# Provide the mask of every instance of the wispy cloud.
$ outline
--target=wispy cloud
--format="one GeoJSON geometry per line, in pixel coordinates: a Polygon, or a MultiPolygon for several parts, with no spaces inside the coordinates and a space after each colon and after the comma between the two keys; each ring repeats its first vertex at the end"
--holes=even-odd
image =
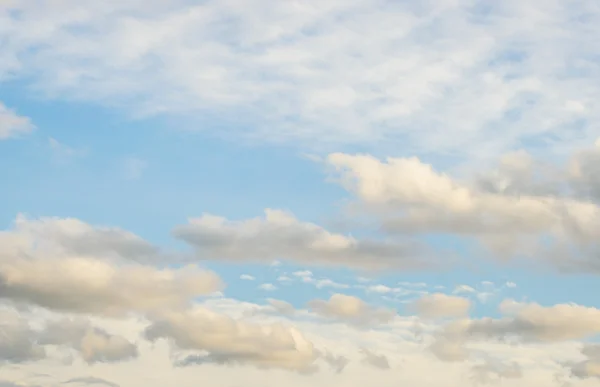
{"type": "Polygon", "coordinates": [[[196,5],[180,1],[168,2],[127,0],[101,4],[73,0],[47,3],[13,2],[14,13],[8,13],[0,37],[12,43],[3,49],[6,58],[19,58],[0,64],[0,77],[27,75],[36,89],[54,96],[121,105],[142,114],[216,111],[218,120],[241,123],[220,134],[270,141],[305,140],[305,144],[342,143],[370,143],[384,139],[390,144],[419,152],[460,152],[482,157],[495,155],[536,138],[543,140],[548,148],[556,151],[598,134],[593,123],[598,120],[600,87],[595,81],[600,69],[593,58],[600,52],[598,40],[600,13],[595,2],[504,1],[489,7],[470,1],[387,2],[382,0],[324,1],[317,3],[277,2],[270,0],[238,2],[206,1],[196,5]]]}

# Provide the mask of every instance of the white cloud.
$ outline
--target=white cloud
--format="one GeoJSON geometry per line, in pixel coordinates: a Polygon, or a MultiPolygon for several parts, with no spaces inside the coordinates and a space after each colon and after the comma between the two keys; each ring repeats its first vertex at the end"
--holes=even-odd
{"type": "MultiPolygon", "coordinates": [[[[597,243],[600,239],[600,206],[592,201],[580,199],[582,188],[571,185],[571,180],[566,177],[561,180],[562,184],[572,188],[553,193],[533,186],[524,186],[517,182],[512,192],[478,188],[475,183],[468,184],[436,171],[429,165],[422,162],[417,158],[389,158],[383,161],[370,156],[336,153],[328,156],[328,161],[336,170],[342,185],[357,196],[365,207],[376,214],[387,232],[398,235],[437,234],[441,233],[474,240],[501,259],[509,259],[517,255],[538,261],[544,260],[563,270],[596,271],[600,268],[595,259],[600,247],[597,243]]],[[[587,162],[588,168],[579,168],[582,184],[590,189],[595,188],[600,174],[595,174],[591,163],[587,162]]],[[[585,159],[580,151],[574,159],[585,159]]]]}
{"type": "Polygon", "coordinates": [[[255,277],[247,274],[242,274],[240,277],[241,280],[252,281],[256,280],[255,279],[255,277]]]}
{"type": "MultiPolygon", "coordinates": [[[[0,101],[0,141],[19,136],[31,132],[34,128],[34,126],[29,118],[24,116],[19,115],[13,110],[9,108],[0,101]]],[[[2,77],[0,74],[0,80],[2,77]]]]}
{"type": "Polygon", "coordinates": [[[531,2],[505,1],[489,9],[466,0],[421,3],[356,0],[345,2],[332,0],[303,4],[265,0],[191,3],[126,0],[115,3],[86,3],[70,0],[40,4],[25,1],[12,3],[13,12],[3,12],[0,40],[7,42],[0,68],[0,78],[24,77],[37,91],[58,98],[76,98],[132,108],[139,114],[219,111],[223,121],[234,121],[246,137],[271,141],[305,139],[305,143],[348,142],[362,144],[381,140],[421,152],[469,152],[484,156],[497,154],[531,138],[554,138],[547,146],[556,149],[595,132],[599,87],[594,81],[599,69],[591,59],[598,51],[598,15],[593,2],[531,2]]]}
{"type": "Polygon", "coordinates": [[[273,291],[277,290],[277,287],[274,285],[270,283],[266,283],[259,285],[259,289],[267,291],[273,291]]]}
{"type": "Polygon", "coordinates": [[[319,265],[341,265],[364,269],[375,269],[388,268],[407,269],[423,266],[419,258],[425,259],[419,247],[411,243],[404,244],[371,240],[360,240],[340,234],[330,232],[315,224],[300,221],[285,211],[266,209],[264,217],[240,221],[231,221],[221,217],[206,215],[189,221],[188,225],[176,227],[172,234],[194,247],[197,257],[201,259],[208,258],[241,262],[245,261],[268,262],[276,258],[290,260],[304,264],[319,265]]]}

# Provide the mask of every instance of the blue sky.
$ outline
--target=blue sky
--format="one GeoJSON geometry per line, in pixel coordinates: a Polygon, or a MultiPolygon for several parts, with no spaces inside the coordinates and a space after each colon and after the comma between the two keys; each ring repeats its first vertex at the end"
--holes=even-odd
{"type": "MultiPolygon", "coordinates": [[[[381,361],[414,361],[418,370],[437,368],[464,385],[458,370],[516,385],[540,386],[569,381],[575,387],[586,387],[597,381],[600,359],[579,348],[600,333],[599,231],[600,227],[599,32],[600,10],[593,1],[568,2],[435,0],[422,2],[368,0],[278,3],[270,0],[141,2],[134,0],[88,4],[64,1],[0,2],[0,232],[0,291],[1,306],[26,322],[44,318],[83,318],[126,340],[131,332],[150,341],[151,326],[170,323],[170,333],[157,330],[170,345],[156,351],[201,357],[216,385],[231,385],[247,377],[229,379],[222,364],[239,364],[252,381],[265,371],[235,351],[236,335],[213,347],[200,339],[184,343],[177,331],[255,313],[236,322],[264,327],[279,321],[305,333],[318,351],[307,353],[294,332],[295,353],[279,359],[261,335],[252,353],[271,368],[305,372],[317,361],[333,367],[335,362],[320,351],[331,351],[347,361],[383,369],[381,361]],[[416,321],[426,327],[427,335],[418,351],[410,339],[390,348],[390,337],[421,334],[406,327],[416,321]],[[451,319],[466,321],[457,343],[448,341],[451,319]],[[518,354],[499,347],[511,334],[523,341],[518,354]],[[195,309],[222,319],[195,320],[195,309]],[[69,294],[89,296],[89,306],[76,303],[69,294]],[[294,313],[273,303],[272,298],[290,303],[294,313]],[[513,325],[495,331],[492,325],[513,319],[513,325]],[[518,364],[520,377],[508,372],[509,364],[518,364]],[[485,331],[486,337],[475,344],[470,337],[485,331]],[[490,326],[477,328],[480,318],[490,318],[490,326]],[[176,312],[191,320],[177,326],[176,312]],[[334,340],[341,331],[348,335],[343,344],[334,340]],[[478,348],[464,356],[466,343],[478,348]],[[532,331],[518,331],[525,320],[532,331]],[[21,313],[20,302],[34,309],[21,313]],[[365,352],[367,335],[373,348],[365,352]],[[543,355],[538,348],[551,342],[543,355]],[[491,357],[504,365],[491,366],[491,357]]],[[[146,385],[132,376],[147,358],[161,358],[163,374],[182,379],[184,372],[150,349],[106,345],[93,351],[122,354],[134,363],[91,359],[80,338],[46,345],[78,359],[76,372],[54,365],[49,354],[39,362],[16,360],[0,339],[0,366],[14,364],[6,386],[36,386],[33,373],[56,375],[53,386],[70,379],[82,385],[94,382],[85,375],[111,382],[110,364],[116,363],[115,385],[146,385]],[[92,372],[89,364],[103,363],[92,372]]],[[[348,365],[350,376],[314,376],[312,384],[358,383],[359,366],[348,365]]],[[[272,384],[306,385],[298,378],[274,373],[272,384]]],[[[44,342],[31,336],[22,342],[44,342]]]]}

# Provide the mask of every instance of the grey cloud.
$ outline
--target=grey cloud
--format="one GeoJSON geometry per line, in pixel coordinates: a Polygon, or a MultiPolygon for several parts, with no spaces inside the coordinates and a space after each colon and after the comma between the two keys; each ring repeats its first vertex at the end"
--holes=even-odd
{"type": "Polygon", "coordinates": [[[361,349],[361,353],[363,356],[362,363],[377,368],[385,370],[390,368],[389,359],[384,355],[379,355],[365,348],[361,349]]]}
{"type": "Polygon", "coordinates": [[[494,359],[485,359],[485,361],[481,364],[476,365],[471,368],[471,379],[477,384],[488,384],[500,379],[520,379],[523,375],[523,371],[521,367],[518,363],[514,362],[508,364],[494,359]]]}
{"type": "Polygon", "coordinates": [[[337,356],[328,351],[326,351],[321,353],[321,358],[337,373],[341,373],[347,365],[349,363],[349,359],[344,356],[338,355],[337,356]]]}
{"type": "Polygon", "coordinates": [[[117,335],[112,335],[101,329],[91,326],[88,321],[82,320],[63,319],[58,321],[53,321],[48,324],[43,332],[38,339],[39,343],[45,345],[65,345],[77,350],[84,360],[89,364],[98,363],[114,363],[136,358],[138,354],[137,346],[121,336],[117,335]]]}
{"type": "Polygon", "coordinates": [[[63,382],[62,384],[74,384],[86,386],[91,386],[100,385],[110,387],[121,387],[117,384],[101,378],[95,377],[79,377],[77,378],[73,378],[63,382]]]}
{"type": "Polygon", "coordinates": [[[444,361],[463,361],[469,357],[469,352],[465,345],[470,341],[485,339],[501,340],[509,342],[531,342],[546,343],[588,338],[600,333],[600,309],[571,304],[560,304],[549,307],[545,307],[534,303],[526,304],[509,300],[503,302],[499,308],[505,317],[498,318],[464,319],[447,324],[441,331],[435,334],[435,339],[430,349],[435,356],[444,361]]]}
{"type": "Polygon", "coordinates": [[[581,354],[587,358],[581,362],[566,364],[569,368],[572,375],[580,379],[595,378],[600,379],[600,344],[587,344],[582,347],[581,354]]]}
{"type": "Polygon", "coordinates": [[[179,226],[173,230],[173,235],[194,247],[196,255],[199,259],[209,259],[235,261],[248,261],[269,263],[276,259],[284,259],[310,265],[340,265],[369,270],[378,270],[386,268],[401,269],[423,268],[426,264],[426,252],[423,247],[413,242],[402,243],[382,242],[371,240],[360,240],[347,236],[330,232],[315,224],[300,221],[290,214],[279,210],[266,209],[264,218],[257,218],[240,221],[231,221],[224,218],[208,215],[190,220],[189,225],[179,226]]]}
{"type": "Polygon", "coordinates": [[[0,310],[0,363],[4,362],[11,363],[21,363],[39,360],[46,356],[45,349],[35,341],[36,331],[32,329],[28,321],[21,317],[16,311],[10,310],[0,310]]]}

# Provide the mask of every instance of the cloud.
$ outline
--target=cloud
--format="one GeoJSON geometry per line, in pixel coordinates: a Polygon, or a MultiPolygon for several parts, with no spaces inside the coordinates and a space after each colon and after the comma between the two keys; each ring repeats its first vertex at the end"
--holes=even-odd
{"type": "Polygon", "coordinates": [[[73,378],[63,382],[62,384],[76,384],[88,386],[91,385],[101,385],[109,387],[119,387],[119,385],[104,379],[95,377],[79,377],[77,378],[73,378]]]}
{"type": "Polygon", "coordinates": [[[83,157],[87,152],[83,149],[76,149],[64,144],[53,138],[49,138],[48,141],[49,146],[52,152],[52,154],[55,160],[60,163],[65,163],[69,161],[74,158],[83,157]]]}
{"type": "Polygon", "coordinates": [[[558,195],[543,194],[529,191],[517,194],[478,189],[475,185],[460,181],[437,171],[417,158],[389,158],[383,161],[370,156],[335,153],[328,156],[328,162],[335,170],[341,184],[356,195],[364,206],[378,216],[383,228],[389,233],[397,235],[447,234],[476,241],[500,258],[505,259],[517,256],[533,259],[537,262],[543,259],[563,270],[596,271],[599,267],[596,258],[599,250],[600,207],[592,202],[579,199],[575,193],[562,192],[558,195]]]}
{"type": "Polygon", "coordinates": [[[266,283],[259,285],[259,289],[267,291],[273,291],[277,290],[277,287],[274,285],[270,283],[266,283]]]}
{"type": "Polygon", "coordinates": [[[561,150],[565,142],[591,136],[597,121],[598,69],[589,58],[597,53],[598,17],[592,2],[580,2],[576,4],[508,1],[488,9],[465,0],[417,4],[359,0],[344,2],[329,0],[316,5],[256,0],[233,5],[214,0],[196,4],[181,1],[165,3],[128,0],[107,4],[84,4],[73,0],[39,6],[28,2],[12,2],[11,11],[5,13],[0,39],[8,42],[0,69],[0,79],[23,78],[36,92],[56,98],[78,99],[131,109],[137,114],[196,113],[195,117],[206,117],[207,110],[229,126],[227,134],[278,142],[371,144],[384,141],[392,147],[402,146],[421,152],[467,152],[482,156],[498,154],[532,138],[548,139],[546,148],[561,150]]]}
{"type": "Polygon", "coordinates": [[[491,339],[509,342],[528,343],[548,343],[589,338],[600,333],[600,310],[575,304],[559,304],[549,307],[545,307],[535,303],[520,303],[509,299],[500,304],[500,311],[504,316],[500,318],[494,318],[486,317],[478,319],[467,319],[451,322],[435,335],[435,340],[429,349],[439,358],[445,361],[461,361],[469,358],[469,351],[465,348],[465,344],[470,341],[491,339]]]}
{"type": "Polygon", "coordinates": [[[75,219],[44,219],[34,222],[21,217],[17,219],[15,230],[0,232],[0,298],[42,306],[49,309],[106,315],[121,315],[134,311],[148,311],[185,306],[192,298],[219,290],[223,286],[217,274],[191,266],[175,269],[162,269],[133,263],[125,258],[134,258],[154,252],[154,248],[136,236],[119,230],[95,228],[75,219]]]}
{"type": "Polygon", "coordinates": [[[35,332],[27,320],[23,318],[14,310],[4,308],[0,310],[0,365],[3,363],[21,363],[43,359],[46,355],[45,349],[34,340],[35,332]]]}
{"type": "Polygon", "coordinates": [[[482,364],[474,365],[471,371],[471,379],[478,384],[485,384],[492,383],[496,377],[496,379],[519,379],[524,375],[521,366],[517,363],[506,364],[496,360],[486,359],[482,364]]]}
{"type": "Polygon", "coordinates": [[[181,350],[205,351],[208,355],[194,355],[185,359],[182,364],[201,363],[232,364],[244,364],[253,365],[260,368],[275,368],[303,372],[314,370],[317,354],[312,343],[305,338],[298,330],[286,327],[280,324],[261,325],[235,320],[225,315],[219,314],[201,308],[197,308],[192,311],[165,313],[163,317],[153,322],[145,331],[146,338],[153,341],[163,338],[169,340],[181,350]]]}
{"type": "Polygon", "coordinates": [[[85,361],[90,364],[99,363],[114,363],[132,359],[138,356],[138,347],[120,335],[112,335],[101,329],[93,327],[90,323],[84,320],[63,319],[56,321],[50,322],[38,339],[38,342],[45,345],[68,345],[77,350],[85,361]]]}
{"type": "Polygon", "coordinates": [[[576,377],[582,379],[592,378],[596,378],[600,379],[600,345],[596,344],[588,344],[583,346],[581,353],[585,356],[586,360],[579,362],[568,364],[570,368],[571,374],[576,377]]]}
{"type": "Polygon", "coordinates": [[[385,370],[390,368],[389,362],[388,358],[384,355],[378,355],[367,349],[363,348],[361,351],[363,358],[362,360],[363,364],[369,365],[369,366],[385,370]]]}
{"type": "Polygon", "coordinates": [[[340,294],[333,294],[329,300],[315,300],[309,301],[308,306],[315,313],[323,317],[343,321],[354,325],[363,326],[371,326],[389,323],[396,316],[396,312],[391,309],[373,307],[356,297],[340,294]]]}
{"type": "Polygon", "coordinates": [[[123,162],[123,174],[126,180],[137,180],[141,178],[144,172],[148,165],[146,161],[136,157],[127,157],[123,162]]]}
{"type": "Polygon", "coordinates": [[[321,358],[337,373],[341,373],[347,365],[349,363],[349,359],[343,356],[339,356],[334,355],[328,351],[321,354],[321,358]]]}
{"type": "Polygon", "coordinates": [[[380,269],[384,268],[405,269],[422,267],[423,263],[415,257],[422,254],[415,244],[404,244],[356,239],[328,231],[317,225],[300,221],[285,211],[266,209],[264,218],[257,218],[241,221],[230,221],[224,218],[208,215],[190,220],[189,224],[175,228],[173,235],[194,247],[198,258],[237,261],[269,262],[279,258],[311,265],[342,265],[362,269],[380,269]]]}
{"type": "Polygon", "coordinates": [[[433,294],[425,295],[415,301],[410,305],[410,309],[415,311],[420,317],[427,318],[462,317],[467,315],[471,308],[471,302],[467,298],[446,295],[441,293],[435,293],[433,294]]]}
{"type": "MultiPolygon", "coordinates": [[[[27,117],[19,115],[13,110],[9,108],[0,101],[0,141],[5,140],[29,133],[35,128],[30,119],[27,117]]],[[[0,74],[0,79],[2,78],[0,74]]]]}
{"type": "Polygon", "coordinates": [[[256,278],[252,276],[247,274],[242,274],[240,277],[241,280],[252,281],[256,280],[254,279],[256,278]]]}

